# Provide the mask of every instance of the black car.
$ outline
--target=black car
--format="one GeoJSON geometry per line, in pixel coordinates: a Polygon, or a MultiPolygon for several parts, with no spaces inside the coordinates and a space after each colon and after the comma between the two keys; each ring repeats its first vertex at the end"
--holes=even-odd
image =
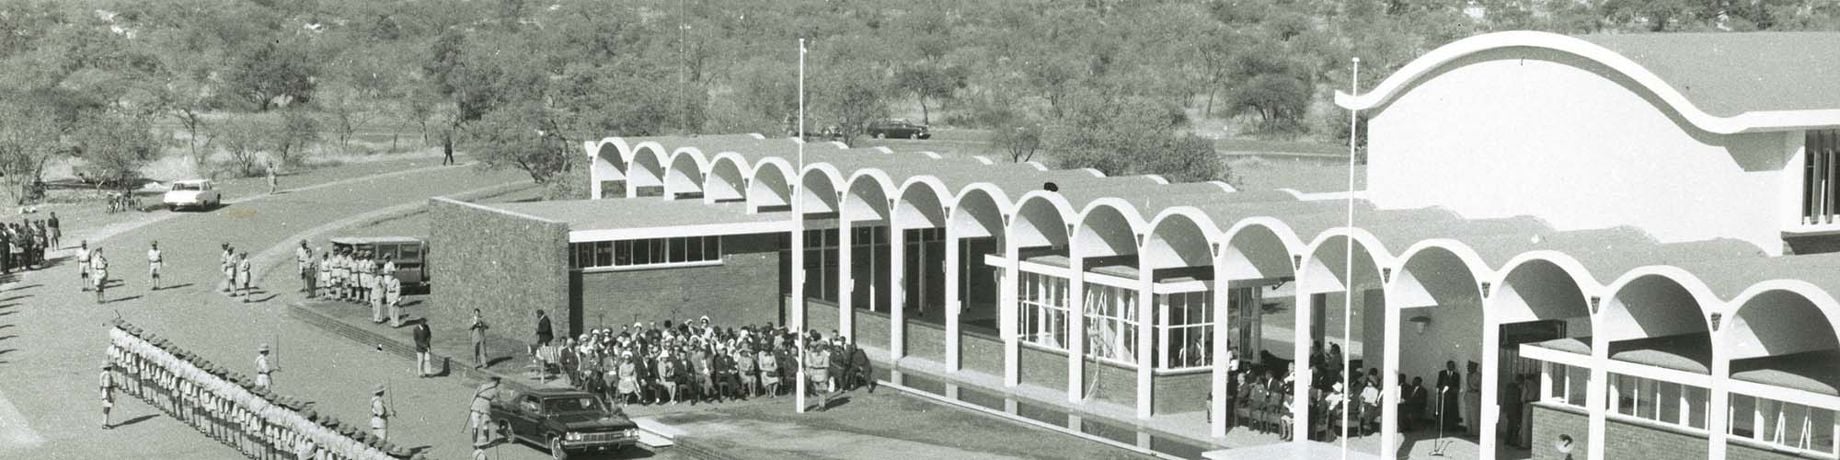
{"type": "Polygon", "coordinates": [[[893,138],[926,139],[931,138],[927,126],[899,119],[885,119],[870,122],[865,130],[866,134],[877,139],[893,138]]]}
{"type": "Polygon", "coordinates": [[[540,388],[526,391],[500,391],[500,397],[492,402],[490,416],[506,438],[548,448],[554,458],[563,459],[574,453],[594,451],[617,451],[636,444],[639,438],[638,427],[619,410],[608,406],[593,394],[571,389],[540,388]]]}

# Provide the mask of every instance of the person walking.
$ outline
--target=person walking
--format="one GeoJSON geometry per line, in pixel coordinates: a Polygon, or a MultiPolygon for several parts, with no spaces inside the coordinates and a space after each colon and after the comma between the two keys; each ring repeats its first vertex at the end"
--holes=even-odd
{"type": "Polygon", "coordinates": [[[89,291],[91,283],[90,263],[91,257],[91,251],[87,245],[87,240],[82,240],[76,254],[76,260],[78,264],[80,275],[80,289],[85,292],[89,291]]]}
{"type": "Polygon", "coordinates": [[[309,249],[307,240],[302,239],[295,251],[297,266],[297,274],[302,281],[303,285],[301,292],[307,292],[309,299],[312,295],[313,289],[312,251],[309,249]]]}
{"type": "Polygon", "coordinates": [[[106,303],[104,291],[107,283],[107,274],[108,262],[106,258],[103,254],[100,247],[90,253],[90,261],[89,265],[96,295],[96,304],[106,303]]]}
{"type": "Polygon", "coordinates": [[[61,222],[55,212],[51,212],[46,222],[48,233],[48,239],[52,249],[57,249],[61,248],[61,222]]]}
{"type": "Polygon", "coordinates": [[[266,171],[266,178],[269,189],[269,194],[272,195],[277,193],[278,189],[277,165],[272,161],[267,164],[266,171]]]}
{"type": "Polygon", "coordinates": [[[387,389],[385,385],[379,384],[374,387],[370,403],[371,411],[371,418],[370,422],[371,434],[378,439],[388,441],[387,432],[388,420],[396,414],[394,410],[386,401],[385,396],[387,389]]]}
{"type": "Polygon", "coordinates": [[[147,259],[149,266],[149,274],[152,291],[157,291],[161,289],[161,271],[163,267],[163,255],[158,246],[157,240],[150,243],[150,248],[147,253],[147,259]]]}
{"type": "Polygon", "coordinates": [[[476,369],[485,369],[489,363],[487,358],[487,354],[485,340],[485,330],[489,328],[486,322],[482,319],[480,310],[475,308],[472,320],[468,328],[471,332],[472,346],[476,369]]]}
{"type": "Polygon", "coordinates": [[[432,331],[425,319],[414,326],[413,335],[416,353],[418,378],[432,377],[435,373],[432,369],[432,365],[430,353],[432,331]]]}
{"type": "Polygon", "coordinates": [[[252,264],[246,251],[238,252],[235,279],[237,283],[238,293],[242,298],[242,303],[249,303],[251,300],[253,287],[252,264]]]}
{"type": "Polygon", "coordinates": [[[105,361],[101,366],[101,371],[99,379],[99,385],[101,394],[102,416],[102,429],[107,430],[112,429],[110,418],[110,414],[113,406],[114,398],[114,392],[117,386],[115,380],[112,370],[112,365],[105,361]]]}

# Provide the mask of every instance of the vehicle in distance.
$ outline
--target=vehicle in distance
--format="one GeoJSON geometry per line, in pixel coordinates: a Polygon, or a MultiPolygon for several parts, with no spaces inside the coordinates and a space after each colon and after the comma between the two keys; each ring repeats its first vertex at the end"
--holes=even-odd
{"type": "Polygon", "coordinates": [[[335,237],[330,240],[336,251],[364,251],[369,253],[381,263],[386,256],[395,264],[396,270],[393,274],[407,287],[415,286],[426,287],[430,282],[428,267],[426,260],[428,243],[423,238],[400,236],[380,236],[376,237],[335,237]]]}
{"type": "Polygon", "coordinates": [[[609,407],[591,393],[571,389],[551,388],[538,388],[525,391],[500,391],[497,399],[492,401],[490,415],[504,439],[524,442],[549,449],[555,459],[565,459],[577,453],[618,451],[636,444],[639,438],[638,426],[617,409],[609,407]]]}
{"type": "Polygon", "coordinates": [[[211,208],[221,204],[221,196],[209,179],[175,180],[162,197],[162,203],[170,209],[191,208],[211,208]]]}
{"type": "Polygon", "coordinates": [[[901,119],[884,119],[870,122],[864,132],[872,137],[879,139],[892,138],[925,139],[931,138],[927,125],[917,124],[901,119]]]}

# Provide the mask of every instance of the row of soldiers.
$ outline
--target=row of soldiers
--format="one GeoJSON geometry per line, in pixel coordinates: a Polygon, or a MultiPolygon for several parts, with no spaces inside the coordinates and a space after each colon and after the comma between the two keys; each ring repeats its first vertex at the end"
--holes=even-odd
{"type": "Polygon", "coordinates": [[[100,382],[104,411],[103,428],[110,428],[108,417],[116,390],[132,395],[253,459],[380,460],[423,458],[364,430],[360,425],[342,422],[331,416],[319,414],[305,401],[276,394],[245,375],[215,364],[135,326],[117,319],[110,331],[109,361],[103,365],[100,382]]]}
{"type": "Polygon", "coordinates": [[[295,253],[299,275],[303,283],[303,290],[309,298],[330,298],[369,305],[372,310],[372,322],[385,323],[385,309],[388,314],[387,320],[392,327],[401,327],[404,316],[401,311],[402,284],[396,273],[398,268],[390,255],[378,256],[371,251],[346,248],[320,252],[320,258],[316,261],[312,256],[314,251],[308,247],[307,241],[302,240],[295,253]]]}
{"type": "Polygon", "coordinates": [[[14,271],[31,269],[45,265],[46,252],[58,246],[61,233],[60,224],[54,212],[48,219],[38,220],[30,219],[19,222],[0,224],[0,273],[10,273],[14,271]]]}

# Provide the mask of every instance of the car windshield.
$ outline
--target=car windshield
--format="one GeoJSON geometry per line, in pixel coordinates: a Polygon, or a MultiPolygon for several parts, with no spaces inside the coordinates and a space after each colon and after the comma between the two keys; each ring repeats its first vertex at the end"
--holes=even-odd
{"type": "Polygon", "coordinates": [[[203,189],[202,184],[198,183],[174,183],[171,190],[182,191],[195,191],[203,189]]]}
{"type": "Polygon", "coordinates": [[[593,412],[604,412],[604,407],[597,398],[586,396],[580,397],[552,398],[544,400],[544,413],[552,413],[593,412]]]}

